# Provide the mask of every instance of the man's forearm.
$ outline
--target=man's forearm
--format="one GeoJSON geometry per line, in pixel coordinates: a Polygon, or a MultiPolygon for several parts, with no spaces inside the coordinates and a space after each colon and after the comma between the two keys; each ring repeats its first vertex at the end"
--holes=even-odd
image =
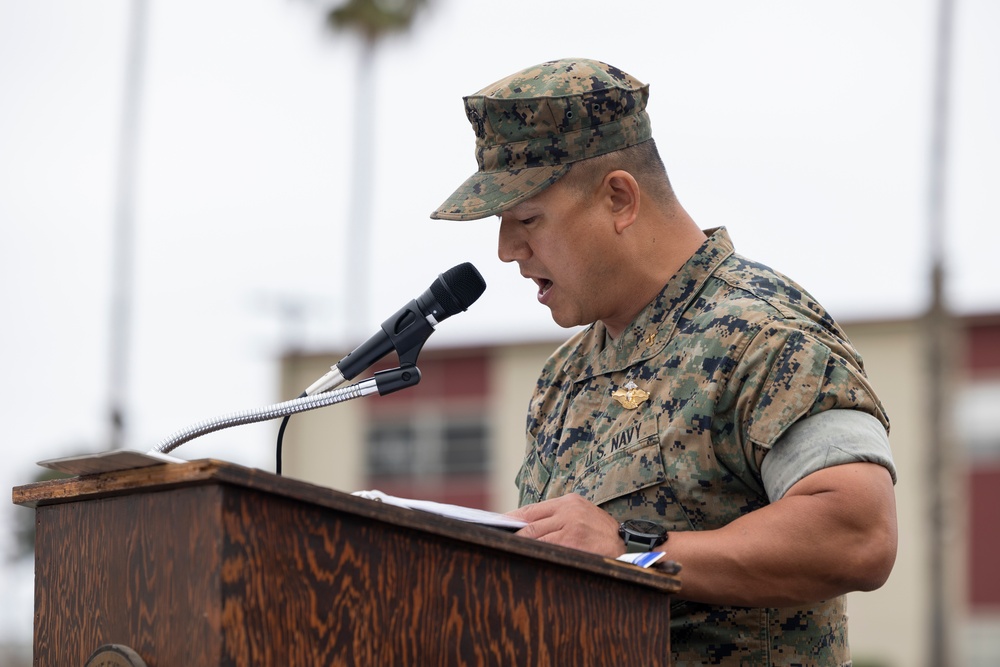
{"type": "Polygon", "coordinates": [[[662,548],[670,559],[682,563],[682,590],[676,597],[705,603],[759,607],[790,606],[827,599],[855,590],[872,590],[882,585],[890,572],[896,553],[895,507],[891,479],[887,471],[876,464],[860,463],[827,468],[801,480],[784,498],[716,530],[672,533],[662,548]]]}

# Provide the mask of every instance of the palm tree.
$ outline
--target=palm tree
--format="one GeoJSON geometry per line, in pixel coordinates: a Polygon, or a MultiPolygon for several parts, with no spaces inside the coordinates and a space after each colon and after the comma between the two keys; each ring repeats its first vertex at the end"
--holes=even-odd
{"type": "Polygon", "coordinates": [[[337,30],[344,29],[355,30],[362,34],[368,44],[373,44],[386,35],[393,32],[404,32],[410,28],[417,11],[426,4],[426,0],[348,0],[329,12],[327,19],[330,26],[337,30]]]}
{"type": "Polygon", "coordinates": [[[346,322],[349,328],[347,334],[350,344],[359,341],[370,326],[367,314],[368,301],[366,267],[370,255],[369,244],[371,221],[370,209],[373,166],[373,121],[375,110],[374,60],[377,46],[388,34],[405,32],[411,28],[416,14],[428,0],[347,0],[327,13],[327,25],[335,31],[349,30],[361,36],[362,48],[358,62],[356,81],[352,183],[347,238],[346,322]]]}

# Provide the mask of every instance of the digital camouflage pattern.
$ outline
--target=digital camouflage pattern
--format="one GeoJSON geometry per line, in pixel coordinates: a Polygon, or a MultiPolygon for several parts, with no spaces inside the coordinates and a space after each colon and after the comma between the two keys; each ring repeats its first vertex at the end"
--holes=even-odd
{"type": "Polygon", "coordinates": [[[536,194],[565,174],[571,163],[635,145],[651,138],[650,120],[645,109],[648,98],[648,86],[615,67],[593,60],[578,59],[547,62],[516,73],[464,98],[466,114],[476,134],[476,157],[479,169],[432,214],[432,219],[471,220],[494,215],[536,194]]]}
{"type": "MultiPolygon", "coordinates": [[[[832,409],[862,410],[876,417],[888,430],[888,420],[864,373],[862,361],[839,326],[807,292],[782,275],[737,255],[725,229],[717,230],[620,337],[605,349],[605,327],[599,322],[573,337],[550,358],[540,377],[528,411],[526,459],[517,477],[521,505],[573,493],[580,494],[619,519],[646,519],[676,531],[716,529],[769,503],[760,476],[761,460],[787,428],[801,418],[832,409]],[[611,394],[631,381],[651,396],[635,409],[625,409],[611,394]]],[[[757,609],[716,606],[677,601],[672,608],[673,665],[850,665],[844,597],[802,608],[757,609]]]]}

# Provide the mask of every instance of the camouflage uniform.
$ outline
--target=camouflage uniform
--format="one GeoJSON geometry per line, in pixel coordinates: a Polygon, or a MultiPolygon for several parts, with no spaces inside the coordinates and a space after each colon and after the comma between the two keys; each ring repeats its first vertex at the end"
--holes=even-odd
{"type": "MultiPolygon", "coordinates": [[[[716,529],[769,503],[760,474],[762,459],[787,428],[801,418],[835,408],[865,411],[889,428],[887,418],[864,373],[861,359],[837,324],[802,288],[774,271],[735,254],[726,230],[718,229],[616,341],[605,347],[606,331],[600,321],[573,337],[550,358],[540,377],[528,411],[526,459],[517,477],[521,505],[573,493],[580,494],[617,518],[647,519],[675,531],[716,529]],[[650,397],[632,410],[611,396],[631,382],[650,397]]],[[[844,596],[799,608],[763,609],[718,606],[679,601],[672,608],[672,640],[674,665],[850,665],[844,596]]]]}

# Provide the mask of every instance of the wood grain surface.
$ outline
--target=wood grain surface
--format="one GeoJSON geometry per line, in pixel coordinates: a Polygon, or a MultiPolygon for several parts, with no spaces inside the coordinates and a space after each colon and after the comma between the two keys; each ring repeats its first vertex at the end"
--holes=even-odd
{"type": "Polygon", "coordinates": [[[667,665],[669,653],[669,594],[680,587],[675,577],[520,538],[501,531],[390,506],[228,464],[197,462],[150,472],[127,471],[15,489],[15,501],[37,507],[35,665],[80,665],[99,645],[115,643],[132,647],[151,667],[173,665],[667,665]]]}

